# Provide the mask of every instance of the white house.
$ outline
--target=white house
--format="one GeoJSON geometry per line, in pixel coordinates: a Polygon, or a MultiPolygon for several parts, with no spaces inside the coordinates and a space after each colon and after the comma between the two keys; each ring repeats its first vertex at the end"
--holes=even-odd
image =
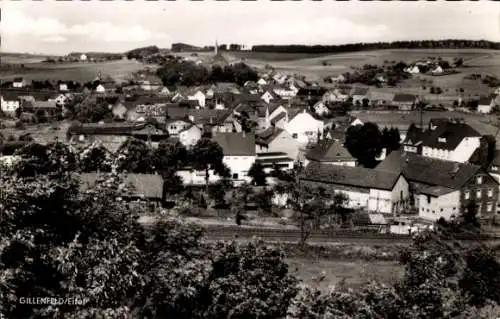
{"type": "Polygon", "coordinates": [[[269,83],[263,78],[262,78],[258,80],[257,83],[258,85],[263,86],[267,85],[269,83]]]}
{"type": "Polygon", "coordinates": [[[443,71],[442,67],[438,65],[439,66],[435,66],[437,67],[430,72],[433,74],[439,74],[443,73],[443,71]]]}
{"type": "Polygon", "coordinates": [[[178,132],[179,141],[188,149],[195,145],[201,138],[202,134],[202,130],[197,126],[195,125],[191,125],[186,128],[185,128],[178,132]]]}
{"type": "Polygon", "coordinates": [[[411,74],[416,74],[420,73],[420,70],[418,66],[416,65],[412,66],[410,66],[405,69],[404,71],[411,74]]]}
{"type": "Polygon", "coordinates": [[[329,109],[325,104],[325,103],[321,101],[318,101],[313,107],[316,114],[322,116],[327,114],[331,111],[329,109]]]}
{"type": "Polygon", "coordinates": [[[441,217],[447,220],[449,220],[459,215],[460,201],[460,190],[451,189],[446,187],[434,187],[423,187],[416,196],[416,204],[418,208],[418,215],[423,219],[432,221],[436,221],[441,217]]]}
{"type": "Polygon", "coordinates": [[[105,93],[105,91],[106,91],[104,86],[101,84],[100,84],[96,87],[95,92],[98,93],[105,93]]]}
{"type": "Polygon", "coordinates": [[[18,98],[15,94],[2,93],[0,97],[1,107],[2,112],[7,115],[14,116],[16,112],[16,111],[20,106],[20,102],[18,98]]]}
{"type": "Polygon", "coordinates": [[[486,114],[490,113],[495,106],[498,105],[498,95],[493,95],[489,97],[484,97],[480,99],[479,98],[477,111],[480,113],[486,114]]]}
{"type": "Polygon", "coordinates": [[[446,119],[432,119],[429,125],[429,129],[423,133],[422,144],[422,155],[427,157],[451,161],[463,163],[468,161],[477,148],[479,148],[481,135],[469,125],[459,121],[450,121],[446,119]]]}
{"type": "Polygon", "coordinates": [[[316,119],[304,109],[303,111],[298,113],[294,116],[290,116],[289,122],[284,124],[284,129],[290,133],[294,139],[298,141],[303,144],[307,144],[316,141],[322,137],[322,133],[324,130],[324,122],[316,119]]]}
{"type": "Polygon", "coordinates": [[[59,86],[59,91],[65,92],[68,91],[68,87],[67,83],[60,83],[59,86]]]}
{"type": "Polygon", "coordinates": [[[85,54],[81,54],[80,57],[80,61],[87,61],[87,55],[85,54]]]}
{"type": "Polygon", "coordinates": [[[283,86],[278,86],[273,89],[273,91],[274,93],[283,99],[290,99],[296,96],[298,90],[283,86]]]}
{"type": "Polygon", "coordinates": [[[17,77],[19,78],[14,78],[12,86],[15,88],[22,88],[26,85],[25,80],[21,77],[17,77]]]}
{"type": "Polygon", "coordinates": [[[290,159],[297,160],[299,151],[301,145],[298,141],[291,136],[292,135],[285,130],[276,127],[270,127],[262,132],[256,134],[255,147],[256,153],[285,153],[290,159]]]}
{"type": "Polygon", "coordinates": [[[351,122],[349,126],[365,125],[364,124],[359,118],[358,118],[357,118],[351,122]]]}
{"type": "Polygon", "coordinates": [[[248,172],[256,159],[255,144],[255,137],[253,134],[239,133],[220,133],[218,132],[213,135],[212,140],[216,142],[221,146],[224,155],[223,160],[224,164],[230,169],[232,180],[236,182],[250,182],[251,178],[248,176],[248,172]]]}
{"type": "Polygon", "coordinates": [[[177,136],[183,131],[189,128],[192,124],[190,121],[179,119],[171,119],[166,122],[165,126],[170,136],[177,136]]]}
{"type": "Polygon", "coordinates": [[[205,107],[206,103],[206,95],[201,90],[197,90],[192,94],[188,95],[188,100],[197,100],[200,107],[205,107]]]}
{"type": "Polygon", "coordinates": [[[401,173],[397,173],[386,171],[381,171],[359,167],[354,167],[333,165],[316,163],[311,163],[306,168],[304,172],[300,177],[301,182],[313,186],[323,187],[332,194],[341,193],[347,195],[349,208],[367,210],[371,212],[386,214],[394,216],[407,207],[409,196],[409,185],[406,179],[401,173]]]}

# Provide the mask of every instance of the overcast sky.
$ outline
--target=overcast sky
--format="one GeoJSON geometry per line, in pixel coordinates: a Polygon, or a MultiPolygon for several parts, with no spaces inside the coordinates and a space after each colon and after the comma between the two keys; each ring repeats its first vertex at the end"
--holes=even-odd
{"type": "Polygon", "coordinates": [[[484,39],[500,42],[500,2],[488,1],[466,2],[360,2],[356,1],[342,2],[330,1],[272,2],[265,0],[253,2],[234,1],[217,2],[213,1],[193,2],[184,0],[155,2],[136,1],[131,2],[115,1],[111,2],[93,1],[86,2],[32,1],[0,2],[1,12],[0,32],[2,37],[1,50],[7,52],[30,52],[64,54],[76,51],[96,51],[119,52],[146,45],[156,45],[163,48],[168,47],[174,42],[182,42],[197,45],[212,45],[217,38],[220,43],[263,44],[338,44],[360,42],[437,39],[451,38],[484,39]]]}

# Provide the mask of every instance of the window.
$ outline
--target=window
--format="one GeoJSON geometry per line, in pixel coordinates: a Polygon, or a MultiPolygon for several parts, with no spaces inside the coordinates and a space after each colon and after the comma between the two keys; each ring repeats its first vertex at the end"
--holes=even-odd
{"type": "Polygon", "coordinates": [[[297,133],[293,133],[292,136],[292,138],[297,139],[298,138],[298,134],[297,133]]]}
{"type": "Polygon", "coordinates": [[[233,179],[238,179],[238,174],[236,173],[235,172],[232,176],[233,179]]]}
{"type": "Polygon", "coordinates": [[[489,198],[493,197],[493,189],[489,189],[488,192],[488,197],[491,197],[489,198]]]}
{"type": "Polygon", "coordinates": [[[482,196],[481,191],[482,190],[477,190],[476,196],[478,199],[481,198],[481,194],[482,196]]]}
{"type": "Polygon", "coordinates": [[[431,196],[429,195],[427,195],[427,203],[430,204],[431,202],[431,196]]]}
{"type": "Polygon", "coordinates": [[[443,208],[441,208],[440,211],[443,212],[443,208]]]}
{"type": "Polygon", "coordinates": [[[469,191],[465,191],[464,193],[464,197],[465,199],[469,199],[470,198],[470,194],[469,191]]]}
{"type": "Polygon", "coordinates": [[[492,203],[488,203],[487,206],[487,212],[492,212],[493,207],[492,203]]]}
{"type": "Polygon", "coordinates": [[[478,176],[477,179],[477,184],[482,184],[483,178],[482,176],[478,176]]]}

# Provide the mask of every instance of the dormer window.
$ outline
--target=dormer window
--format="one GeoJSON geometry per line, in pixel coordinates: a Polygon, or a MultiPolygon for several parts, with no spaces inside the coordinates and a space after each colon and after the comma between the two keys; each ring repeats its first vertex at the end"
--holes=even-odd
{"type": "Polygon", "coordinates": [[[477,180],[477,184],[482,184],[483,178],[482,176],[478,176],[476,180],[477,180]]]}
{"type": "Polygon", "coordinates": [[[438,137],[438,142],[442,143],[446,143],[446,138],[442,137],[440,137],[439,139],[438,137]]]}

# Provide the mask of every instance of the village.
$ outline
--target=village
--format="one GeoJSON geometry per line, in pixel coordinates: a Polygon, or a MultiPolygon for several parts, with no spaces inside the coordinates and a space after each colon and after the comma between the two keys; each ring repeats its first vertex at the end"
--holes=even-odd
{"type": "MultiPolygon", "coordinates": [[[[400,77],[410,77],[421,72],[437,73],[454,72],[449,62],[436,59],[405,64],[401,62],[374,70],[377,66],[367,66],[353,73],[329,77],[324,83],[310,82],[303,76],[280,73],[270,68],[245,73],[236,80],[188,86],[165,86],[158,73],[148,67],[133,75],[133,80],[119,84],[109,76],[98,74],[92,82],[29,82],[20,77],[2,84],[1,98],[2,126],[20,129],[43,123],[67,123],[64,140],[76,153],[97,155],[96,150],[101,150],[101,163],[83,169],[83,180],[95,181],[100,173],[112,171],[112,162],[135,151],[145,151],[139,157],[171,147],[167,152],[191,154],[175,161],[170,158],[161,163],[138,158],[124,169],[139,195],[162,207],[179,206],[186,193],[169,191],[177,183],[196,200],[190,200],[188,205],[199,205],[203,210],[196,217],[222,217],[252,220],[256,226],[261,216],[274,217],[281,224],[294,225],[293,214],[289,213],[291,193],[283,190],[283,184],[289,182],[324,189],[330,194],[324,200],[342,199],[331,212],[349,211],[351,218],[336,223],[338,227],[376,226],[379,230],[405,234],[440,220],[450,221],[468,210],[474,210],[485,224],[496,225],[500,216],[499,181],[500,152],[496,151],[495,136],[481,134],[458,115],[498,113],[500,102],[500,88],[491,90],[491,95],[468,100],[459,91],[455,100],[432,106],[421,96],[408,93],[389,93],[383,89],[389,79],[381,71],[390,69],[400,77]],[[228,214],[220,204],[237,193],[239,188],[245,189],[243,215],[232,210],[228,214]],[[347,76],[364,78],[363,70],[370,72],[377,85],[369,86],[347,80],[347,76]],[[226,186],[227,195],[213,195],[206,189],[209,185],[226,186]],[[411,123],[386,121],[383,114],[414,118],[411,123]],[[364,116],[370,112],[382,114],[377,121],[364,116]],[[440,117],[433,117],[434,108],[439,107],[440,117]],[[352,220],[364,220],[359,226],[352,220]],[[222,161],[217,162],[218,150],[222,161]],[[421,118],[424,111],[428,120],[421,118]]],[[[194,54],[187,57],[166,56],[175,63],[190,63],[199,67],[215,68],[240,67],[241,61],[229,63],[216,44],[213,54],[202,58],[194,54]]],[[[38,140],[29,134],[2,136],[0,152],[5,163],[15,162],[16,151],[38,140]]],[[[456,60],[451,64],[460,65],[464,61],[456,60]]],[[[88,60],[83,53],[78,59],[88,60]]],[[[64,60],[75,59],[74,54],[64,60]]]]}

